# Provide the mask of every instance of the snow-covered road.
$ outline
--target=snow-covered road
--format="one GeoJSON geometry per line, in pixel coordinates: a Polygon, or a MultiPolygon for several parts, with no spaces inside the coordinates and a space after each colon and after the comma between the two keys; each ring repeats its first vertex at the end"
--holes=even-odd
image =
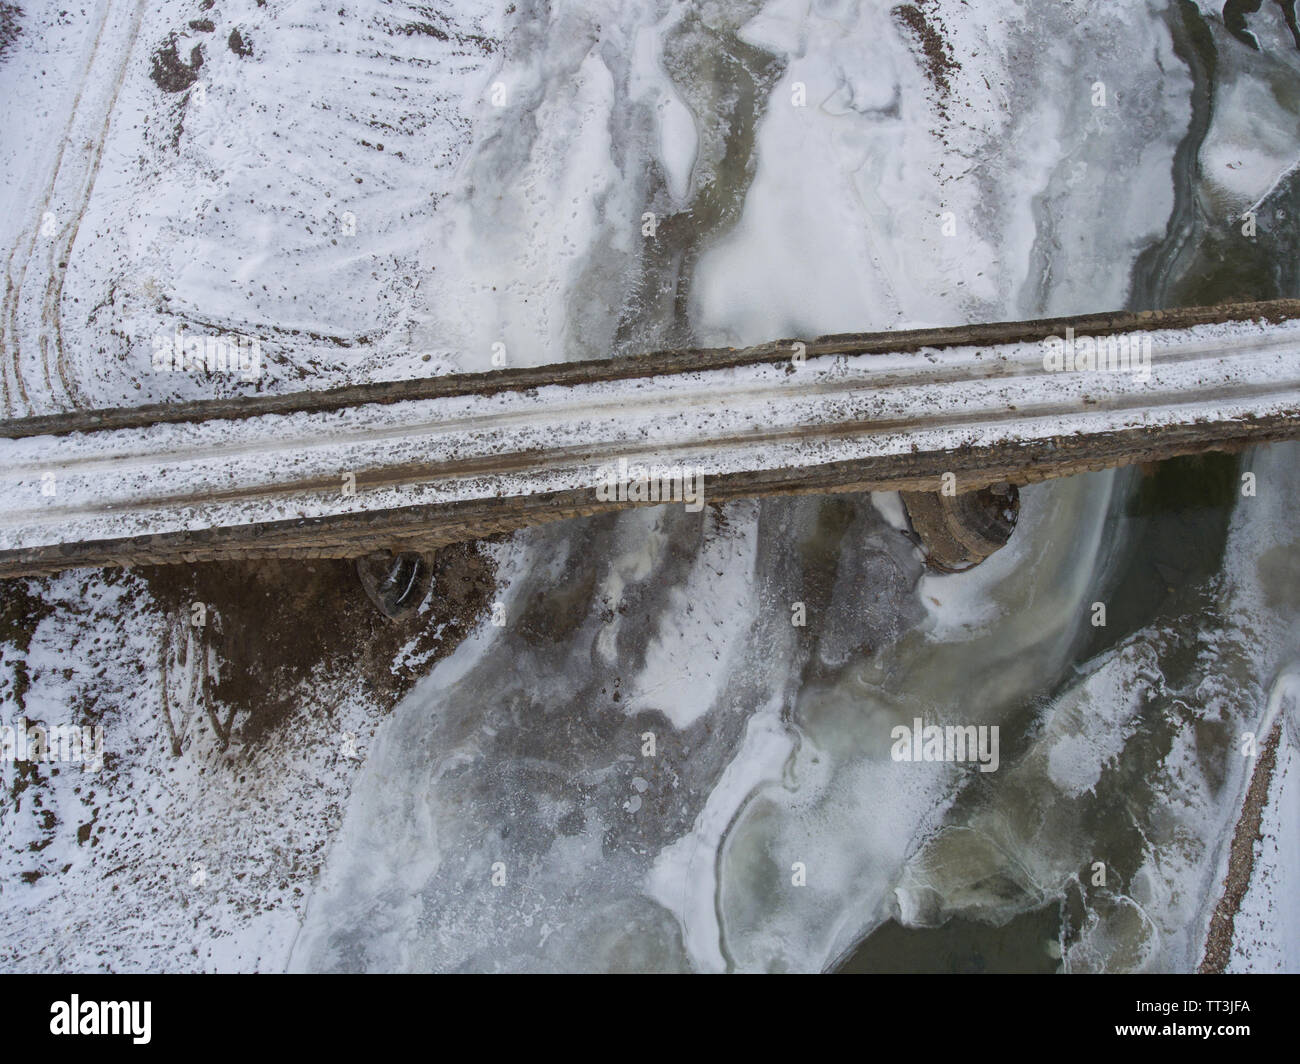
{"type": "Polygon", "coordinates": [[[0,451],[0,573],[53,561],[59,566],[186,556],[215,544],[185,533],[230,532],[215,546],[266,552],[275,523],[309,521],[276,542],[300,549],[315,536],[322,550],[348,554],[384,546],[382,523],[338,548],[338,518],[401,512],[402,542],[444,543],[461,537],[472,506],[514,499],[516,519],[495,510],[496,527],[520,526],[603,506],[596,492],[614,461],[687,468],[713,485],[713,499],[769,494],[801,487],[936,490],[946,472],[966,491],[1005,478],[1026,482],[1078,470],[1300,435],[1300,319],[1221,311],[1223,323],[1118,332],[1128,366],[1080,368],[1050,361],[1058,323],[1017,323],[1006,332],[1040,333],[1043,340],[994,343],[933,343],[914,351],[880,352],[888,335],[769,347],[771,359],[704,370],[665,372],[653,356],[637,363],[643,374],[610,381],[599,363],[592,375],[532,388],[537,373],[483,377],[475,393],[450,380],[443,396],[275,414],[207,417],[201,404],[189,420],[26,437],[21,422],[8,422],[0,451]],[[112,544],[129,537],[170,537],[132,545],[112,544]]]}

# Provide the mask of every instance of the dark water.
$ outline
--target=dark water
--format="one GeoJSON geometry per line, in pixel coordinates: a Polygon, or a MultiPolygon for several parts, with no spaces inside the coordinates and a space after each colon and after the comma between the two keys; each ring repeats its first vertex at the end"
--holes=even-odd
{"type": "Polygon", "coordinates": [[[996,927],[957,917],[937,928],[907,928],[892,920],[878,928],[835,969],[837,974],[1054,974],[1059,966],[1060,906],[1054,905],[1016,917],[1004,926],[996,927]]]}
{"type": "MultiPolygon", "coordinates": [[[[1077,668],[1161,619],[1174,624],[1189,617],[1215,624],[1209,592],[1220,569],[1237,488],[1238,456],[1215,454],[1176,459],[1141,469],[1120,471],[1118,488],[1104,535],[1115,548],[1101,595],[1109,610],[1106,627],[1085,626],[1073,659],[1077,668]]],[[[892,920],[873,931],[837,965],[836,972],[1056,972],[1060,963],[1059,943],[1072,944],[1081,926],[1084,900],[1076,889],[1073,895],[995,926],[958,916],[935,928],[905,928],[892,920]],[[1049,952],[1048,943],[1058,944],[1057,953],[1049,952]]],[[[1103,778],[1085,826],[1103,845],[1113,871],[1126,881],[1141,868],[1147,840],[1128,813],[1129,802],[1141,806],[1161,800],[1150,788],[1155,769],[1170,750],[1175,730],[1153,704],[1141,742],[1130,744],[1113,773],[1103,778]]],[[[1004,760],[1015,760],[1029,746],[1042,707],[1074,678],[1068,669],[1062,686],[1028,701],[1005,719],[1002,732],[1004,760]]],[[[1195,661],[1187,660],[1168,664],[1168,680],[1194,686],[1195,661]]],[[[1206,745],[1226,753],[1229,737],[1206,724],[1206,745]]],[[[957,800],[956,811],[976,807],[980,795],[971,791],[957,800]]]]}

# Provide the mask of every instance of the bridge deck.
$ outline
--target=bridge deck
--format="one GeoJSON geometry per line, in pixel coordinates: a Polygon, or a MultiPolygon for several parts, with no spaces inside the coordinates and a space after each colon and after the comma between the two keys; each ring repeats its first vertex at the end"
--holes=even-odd
{"type": "Polygon", "coordinates": [[[793,340],[740,350],[688,351],[289,395],[56,415],[0,423],[0,577],[90,565],[126,565],[262,556],[354,556],[382,549],[422,549],[535,523],[638,504],[599,498],[595,489],[616,459],[703,473],[707,501],[766,494],[888,489],[938,490],[945,472],[965,491],[999,481],[1024,482],[1139,461],[1300,436],[1300,303],[1284,302],[1137,315],[1123,314],[809,340],[798,364],[793,340]],[[1069,327],[1081,338],[1150,339],[1150,373],[1045,369],[1043,339],[1069,327]]]}

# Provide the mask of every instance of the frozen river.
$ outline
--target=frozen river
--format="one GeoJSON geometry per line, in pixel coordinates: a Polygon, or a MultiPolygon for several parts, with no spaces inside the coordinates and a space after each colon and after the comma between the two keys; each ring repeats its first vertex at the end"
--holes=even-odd
{"type": "MultiPolygon", "coordinates": [[[[485,627],[418,685],[381,729],[292,956],[295,968],[820,970],[833,965],[1107,970],[1195,968],[1251,760],[1236,747],[1262,716],[1273,678],[1298,659],[1293,509],[1299,482],[1293,448],[1041,484],[1026,491],[1013,545],[968,575],[929,576],[901,532],[895,497],[767,500],[689,514],[666,508],[518,535],[504,552],[503,627],[485,627]],[[891,729],[914,721],[1000,727],[999,771],[891,759],[891,729]],[[1269,488],[1244,499],[1236,488],[1247,469],[1269,488]],[[942,931],[898,935],[893,924],[942,931]]],[[[1263,241],[1234,247],[1232,217],[1292,213],[1295,101],[1276,87],[1300,71],[1284,22],[1257,17],[1265,50],[1254,54],[1187,4],[975,4],[774,3],[520,5],[507,62],[490,76],[507,105],[480,108],[460,190],[426,254],[436,268],[421,329],[486,358],[497,340],[539,362],[685,343],[744,343],[784,336],[1296,294],[1290,267],[1263,241]]]]}

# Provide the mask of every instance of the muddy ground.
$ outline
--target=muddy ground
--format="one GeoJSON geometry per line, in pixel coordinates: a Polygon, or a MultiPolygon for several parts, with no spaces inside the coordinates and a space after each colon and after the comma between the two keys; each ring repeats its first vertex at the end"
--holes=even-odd
{"type": "MultiPolygon", "coordinates": [[[[302,700],[303,684],[325,685],[355,677],[377,708],[386,713],[433,663],[452,651],[489,610],[495,588],[495,566],[479,542],[449,546],[432,555],[433,583],[421,610],[398,621],[385,618],[366,598],[351,560],[284,561],[273,560],[150,567],[135,569],[151,602],[146,606],[165,616],[193,620],[195,603],[203,603],[205,645],[215,651],[218,661],[208,693],[231,724],[231,748],[261,743],[296,714],[312,711],[302,700]]],[[[0,581],[0,640],[25,654],[36,626],[54,610],[41,593],[46,579],[0,581]]],[[[108,582],[123,578],[123,573],[105,570],[94,575],[108,582]]],[[[14,677],[20,701],[24,677],[14,677]]]]}

